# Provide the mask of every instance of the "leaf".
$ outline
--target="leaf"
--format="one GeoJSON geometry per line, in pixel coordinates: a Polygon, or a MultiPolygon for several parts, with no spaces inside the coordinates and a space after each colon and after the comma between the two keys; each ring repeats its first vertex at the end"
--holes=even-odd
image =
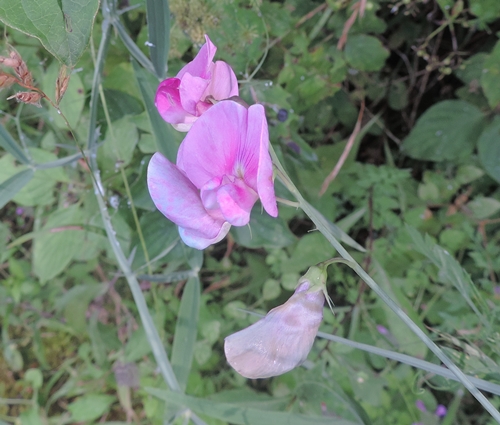
{"type": "Polygon", "coordinates": [[[0,124],[0,146],[2,147],[16,159],[23,164],[29,164],[30,161],[3,125],[0,124]]]}
{"type": "Polygon", "coordinates": [[[478,145],[479,159],[485,171],[495,180],[500,183],[500,142],[499,144],[500,136],[500,116],[496,116],[492,122],[484,129],[479,138],[478,145]]]}
{"type": "Polygon", "coordinates": [[[98,152],[98,160],[100,165],[108,172],[115,170],[120,166],[126,166],[132,161],[134,150],[138,141],[138,134],[137,127],[126,117],[125,117],[112,123],[112,127],[108,128],[104,143],[98,152]]]}
{"type": "Polygon", "coordinates": [[[496,44],[491,53],[484,62],[484,67],[482,71],[481,82],[481,86],[491,108],[495,108],[500,102],[500,41],[496,43],[496,44]]]}
{"type": "Polygon", "coordinates": [[[186,406],[199,414],[204,414],[222,421],[240,425],[260,425],[264,424],[285,425],[352,425],[361,423],[329,417],[312,416],[284,411],[271,411],[260,408],[241,406],[237,404],[216,402],[212,400],[193,397],[179,393],[151,388],[145,388],[148,393],[163,400],[186,406]]]}
{"type": "Polygon", "coordinates": [[[0,0],[0,20],[5,24],[29,35],[38,38],[46,49],[60,61],[70,67],[74,67],[88,43],[94,19],[98,10],[99,0],[83,0],[79,1],[67,0],[24,0],[20,1],[0,0]]]}
{"type": "Polygon", "coordinates": [[[146,5],[148,28],[148,37],[150,54],[157,78],[164,79],[166,71],[168,53],[170,45],[170,13],[168,0],[147,0],[146,5]]]}
{"type": "Polygon", "coordinates": [[[372,36],[361,34],[349,36],[345,47],[345,57],[347,62],[354,68],[361,71],[379,71],[384,65],[386,60],[389,56],[389,52],[378,39],[372,36]]]}
{"type": "Polygon", "coordinates": [[[155,94],[158,84],[158,82],[153,80],[150,75],[145,72],[145,70],[140,67],[136,61],[132,60],[132,63],[137,83],[139,86],[155,138],[158,149],[166,158],[175,163],[178,145],[174,140],[172,128],[161,118],[155,106],[154,100],[155,94]]]}
{"type": "Polygon", "coordinates": [[[4,207],[24,186],[30,182],[34,175],[33,169],[26,169],[19,172],[0,184],[0,209],[4,207]]]}
{"type": "Polygon", "coordinates": [[[431,161],[455,160],[467,157],[472,153],[484,122],[484,117],[480,110],[471,104],[462,100],[446,100],[438,103],[426,110],[419,119],[407,138],[403,142],[402,148],[405,153],[412,158],[431,161]]]}
{"type": "Polygon", "coordinates": [[[192,363],[197,333],[197,325],[199,313],[200,299],[200,283],[198,277],[193,277],[188,280],[184,291],[181,302],[175,330],[171,361],[173,370],[183,392],[186,387],[192,363]]]}
{"type": "Polygon", "coordinates": [[[480,196],[467,203],[467,207],[471,210],[474,217],[480,220],[490,217],[497,213],[500,209],[500,201],[493,198],[480,196]]]}
{"type": "Polygon", "coordinates": [[[72,227],[65,229],[64,226],[73,225],[79,221],[79,213],[77,207],[73,206],[65,209],[62,209],[52,214],[45,225],[43,229],[58,229],[48,233],[44,233],[39,236],[35,237],[33,253],[33,271],[39,278],[42,284],[56,276],[65,269],[72,259],[79,252],[85,234],[83,230],[79,230],[72,227]]]}
{"type": "Polygon", "coordinates": [[[102,394],[89,394],[81,397],[69,404],[67,408],[71,415],[71,422],[76,422],[91,421],[98,418],[108,411],[112,403],[116,400],[113,396],[102,394]]]}

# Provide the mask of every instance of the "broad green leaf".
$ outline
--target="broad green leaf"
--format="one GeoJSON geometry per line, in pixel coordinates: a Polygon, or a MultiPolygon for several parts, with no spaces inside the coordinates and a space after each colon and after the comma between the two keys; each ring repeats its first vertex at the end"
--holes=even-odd
{"type": "Polygon", "coordinates": [[[146,5],[148,28],[149,47],[151,59],[156,72],[156,76],[161,79],[164,78],[167,66],[167,60],[170,43],[170,13],[168,0],[147,0],[146,5]]]}
{"type": "Polygon", "coordinates": [[[446,100],[438,103],[428,109],[419,119],[407,138],[403,142],[402,148],[405,153],[412,158],[431,161],[455,160],[467,157],[472,153],[484,122],[484,117],[481,111],[470,103],[460,100],[446,100]]]}
{"type": "Polygon", "coordinates": [[[492,21],[500,17],[500,2],[497,0],[470,0],[470,12],[475,15],[481,20],[488,22],[492,21]]]}
{"type": "Polygon", "coordinates": [[[4,207],[22,188],[27,185],[34,175],[33,169],[26,169],[19,172],[0,184],[0,209],[4,207]]]}
{"type": "Polygon", "coordinates": [[[118,169],[118,167],[128,165],[132,159],[134,150],[138,140],[138,134],[137,127],[126,117],[112,123],[112,127],[108,127],[104,143],[98,151],[98,157],[99,163],[107,172],[118,169]]]}
{"type": "Polygon", "coordinates": [[[3,148],[15,158],[23,164],[29,164],[30,161],[3,125],[0,124],[0,146],[3,148]]]}
{"type": "Polygon", "coordinates": [[[177,320],[172,351],[171,361],[173,370],[183,392],[186,387],[192,363],[197,333],[197,326],[200,302],[200,283],[198,277],[194,277],[189,279],[184,290],[177,320]]]}
{"type": "Polygon", "coordinates": [[[39,39],[46,49],[60,61],[70,67],[74,67],[87,45],[99,4],[99,0],[83,0],[79,1],[67,0],[0,0],[0,20],[7,25],[39,39]]]}
{"type": "Polygon", "coordinates": [[[227,422],[240,425],[260,425],[265,424],[284,425],[354,425],[359,423],[338,418],[328,417],[312,416],[284,411],[271,411],[260,408],[241,406],[237,404],[217,402],[209,399],[203,399],[189,396],[179,393],[151,388],[146,388],[147,392],[163,400],[188,407],[197,413],[202,414],[227,422]]]}
{"type": "Polygon", "coordinates": [[[112,396],[104,394],[98,394],[90,393],[92,394],[85,395],[79,398],[75,401],[69,404],[67,408],[71,414],[71,422],[75,422],[92,421],[100,417],[110,409],[112,403],[116,401],[116,398],[112,396]]]}
{"type": "Polygon", "coordinates": [[[484,170],[493,178],[500,183],[500,142],[499,144],[500,136],[500,116],[496,116],[492,122],[484,129],[479,138],[478,144],[479,158],[484,170]]]}
{"type": "Polygon", "coordinates": [[[80,215],[76,205],[65,209],[61,209],[52,214],[45,224],[44,229],[53,229],[51,232],[35,237],[33,253],[33,270],[43,284],[63,271],[80,249],[85,236],[85,232],[74,227],[80,221],[80,215]]]}
{"type": "Polygon", "coordinates": [[[484,62],[484,67],[482,71],[481,82],[481,86],[491,108],[495,108],[500,102],[500,41],[498,41],[490,54],[484,62]]]}
{"type": "Polygon", "coordinates": [[[487,218],[492,216],[500,211],[500,201],[493,198],[480,196],[471,201],[467,203],[467,207],[471,210],[474,217],[480,220],[487,218]]]}
{"type": "Polygon", "coordinates": [[[454,72],[457,77],[465,83],[469,84],[475,80],[479,81],[481,79],[483,72],[485,60],[490,56],[486,53],[482,52],[474,55],[469,58],[460,65],[454,72]]]}
{"type": "Polygon", "coordinates": [[[345,47],[345,57],[350,66],[361,71],[379,71],[384,65],[386,60],[389,56],[389,52],[376,37],[363,34],[356,35],[350,35],[347,40],[345,47]]]}
{"type": "Polygon", "coordinates": [[[137,83],[139,86],[143,99],[151,124],[152,129],[155,137],[158,150],[168,159],[172,162],[175,162],[178,145],[174,140],[172,127],[163,120],[156,109],[154,100],[156,91],[158,86],[158,81],[155,79],[142,68],[138,64],[136,61],[132,60],[132,64],[134,69],[137,83]]]}

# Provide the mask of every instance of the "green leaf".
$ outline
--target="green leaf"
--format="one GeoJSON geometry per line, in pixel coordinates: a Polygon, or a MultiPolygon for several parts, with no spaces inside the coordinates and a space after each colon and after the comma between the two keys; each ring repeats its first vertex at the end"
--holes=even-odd
{"type": "Polygon", "coordinates": [[[112,403],[116,400],[113,396],[102,394],[88,394],[76,400],[68,405],[68,410],[71,414],[71,422],[76,422],[91,421],[98,418],[108,411],[112,403]]]}
{"type": "Polygon", "coordinates": [[[65,209],[62,209],[52,214],[45,225],[43,229],[58,229],[35,237],[33,253],[33,271],[39,278],[42,284],[56,276],[63,271],[73,258],[79,251],[83,242],[85,234],[83,230],[79,230],[72,227],[65,229],[64,226],[77,224],[79,220],[79,213],[77,207],[73,206],[65,209]]]}
{"type": "Polygon", "coordinates": [[[192,363],[197,333],[197,325],[199,313],[200,297],[200,283],[198,277],[191,277],[188,281],[184,290],[177,320],[173,345],[171,361],[173,370],[183,392],[186,387],[192,363]]]}
{"type": "Polygon", "coordinates": [[[358,424],[361,422],[353,422],[339,418],[312,416],[290,412],[273,411],[265,410],[261,408],[245,407],[237,404],[217,402],[213,400],[198,398],[184,395],[179,393],[151,388],[146,388],[147,392],[163,400],[186,406],[199,414],[203,414],[229,423],[245,425],[260,425],[264,424],[283,425],[348,425],[358,424]]]}
{"type": "Polygon", "coordinates": [[[0,124],[0,146],[2,147],[16,159],[23,164],[29,164],[30,161],[3,125],[0,124]]]}
{"type": "Polygon", "coordinates": [[[493,198],[480,196],[467,203],[467,207],[471,210],[474,217],[480,220],[487,218],[492,216],[500,211],[500,201],[493,198]]]}
{"type": "Polygon", "coordinates": [[[500,145],[499,141],[500,137],[500,116],[496,116],[492,122],[484,129],[479,138],[478,145],[479,159],[485,171],[500,184],[500,145]]]}
{"type": "Polygon", "coordinates": [[[26,169],[19,172],[0,184],[0,209],[4,207],[24,186],[30,182],[34,175],[33,169],[26,169]]]}
{"type": "Polygon", "coordinates": [[[354,68],[361,71],[379,71],[384,65],[386,60],[389,56],[389,52],[376,37],[363,34],[359,34],[357,35],[350,35],[347,40],[345,48],[345,57],[347,62],[354,68]]]}
{"type": "Polygon", "coordinates": [[[495,108],[500,102],[500,42],[497,42],[491,53],[484,62],[484,67],[482,71],[481,82],[481,86],[491,108],[495,108]]]}
{"type": "Polygon", "coordinates": [[[162,79],[165,77],[165,73],[167,66],[167,60],[170,43],[170,13],[168,0],[147,0],[146,5],[148,28],[148,36],[150,55],[158,78],[162,79]]]}
{"type": "Polygon", "coordinates": [[[164,156],[172,162],[175,162],[178,145],[174,140],[172,127],[163,120],[156,109],[154,101],[156,90],[158,86],[158,81],[155,79],[142,68],[139,65],[136,61],[132,60],[132,63],[137,83],[139,86],[155,138],[158,149],[164,156]]]}
{"type": "Polygon", "coordinates": [[[500,17],[500,2],[497,0],[470,0],[470,12],[475,15],[481,20],[488,22],[492,21],[500,17]]]}
{"type": "Polygon", "coordinates": [[[484,122],[484,117],[481,111],[470,103],[460,100],[446,100],[438,103],[428,109],[419,119],[407,138],[403,142],[403,151],[409,156],[416,159],[435,161],[454,160],[467,157],[472,153],[484,122]]]}
{"type": "Polygon", "coordinates": [[[74,67],[88,43],[94,19],[98,10],[99,0],[83,0],[79,1],[67,0],[24,0],[20,1],[0,0],[0,20],[8,26],[12,27],[31,36],[38,38],[46,49],[60,61],[70,67],[74,67]]]}
{"type": "Polygon", "coordinates": [[[137,127],[127,117],[121,119],[112,123],[112,129],[110,126],[106,133],[105,142],[99,150],[98,155],[99,164],[108,172],[115,170],[120,166],[126,166],[131,162],[134,150],[138,141],[138,134],[137,127]]]}

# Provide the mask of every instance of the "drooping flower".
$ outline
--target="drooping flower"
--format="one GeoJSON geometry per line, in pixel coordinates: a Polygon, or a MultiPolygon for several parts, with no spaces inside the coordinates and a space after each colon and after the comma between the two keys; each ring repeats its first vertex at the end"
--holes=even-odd
{"type": "Polygon", "coordinates": [[[163,119],[179,131],[188,131],[196,120],[214,104],[210,100],[220,100],[227,99],[233,96],[238,96],[238,88],[236,76],[230,66],[222,61],[212,62],[217,49],[206,34],[206,41],[195,58],[181,69],[176,77],[167,79],[161,82],[156,93],[155,103],[158,110],[163,119]]]}
{"type": "MultiPolygon", "coordinates": [[[[269,311],[265,317],[248,327],[225,338],[224,348],[226,357],[229,363],[239,374],[249,379],[265,378],[280,375],[293,369],[305,361],[311,349],[323,316],[323,307],[325,300],[325,283],[322,275],[317,277],[324,272],[317,267],[311,267],[307,273],[299,280],[299,284],[291,298],[284,304],[269,311]]],[[[324,278],[326,280],[326,271],[324,278]]]]}
{"type": "Polygon", "coordinates": [[[187,245],[201,250],[221,240],[228,232],[231,226],[243,226],[249,223],[251,208],[260,197],[263,208],[272,216],[276,217],[278,213],[274,191],[272,161],[268,150],[269,144],[268,128],[263,105],[253,105],[247,108],[233,101],[222,101],[212,107],[196,121],[181,144],[178,153],[176,165],[172,164],[160,153],[156,153],[149,163],[147,180],[150,193],[157,208],[169,219],[179,226],[179,232],[182,239],[187,245]]]}

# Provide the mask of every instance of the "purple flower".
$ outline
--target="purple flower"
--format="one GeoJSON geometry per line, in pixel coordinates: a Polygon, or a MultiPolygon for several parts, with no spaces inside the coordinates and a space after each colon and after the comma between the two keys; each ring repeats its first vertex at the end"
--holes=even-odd
{"type": "Polygon", "coordinates": [[[323,316],[323,307],[325,299],[322,287],[313,285],[308,280],[304,280],[299,285],[289,300],[284,304],[273,309],[262,319],[250,326],[225,338],[224,348],[226,357],[229,363],[239,374],[250,379],[265,378],[280,375],[291,370],[302,363],[307,357],[311,349],[323,316]]]}
{"type": "Polygon", "coordinates": [[[388,329],[385,327],[381,325],[377,325],[376,327],[378,332],[383,335],[388,335],[389,333],[388,329]]]}
{"type": "Polygon", "coordinates": [[[182,239],[187,245],[201,250],[223,239],[232,225],[241,226],[248,224],[252,207],[259,198],[264,208],[271,216],[276,217],[278,213],[274,190],[272,161],[268,152],[269,142],[267,122],[263,105],[253,105],[247,108],[233,101],[222,101],[212,107],[195,122],[179,148],[176,165],[172,164],[160,153],[156,153],[149,163],[147,180],[150,193],[157,208],[169,219],[179,226],[179,232],[182,239]]]}
{"type": "Polygon", "coordinates": [[[435,414],[437,416],[441,418],[445,416],[446,416],[447,412],[447,408],[443,405],[439,404],[436,409],[435,414]]]}
{"type": "Polygon", "coordinates": [[[425,406],[423,401],[421,400],[416,400],[415,404],[417,408],[418,409],[422,412],[427,412],[427,410],[425,406]]]}
{"type": "Polygon", "coordinates": [[[176,77],[167,79],[161,82],[156,93],[155,103],[158,110],[163,119],[179,131],[188,131],[196,120],[214,104],[210,100],[223,100],[239,94],[236,76],[230,66],[222,61],[212,62],[217,49],[206,34],[206,41],[195,58],[181,69],[176,77]]]}

